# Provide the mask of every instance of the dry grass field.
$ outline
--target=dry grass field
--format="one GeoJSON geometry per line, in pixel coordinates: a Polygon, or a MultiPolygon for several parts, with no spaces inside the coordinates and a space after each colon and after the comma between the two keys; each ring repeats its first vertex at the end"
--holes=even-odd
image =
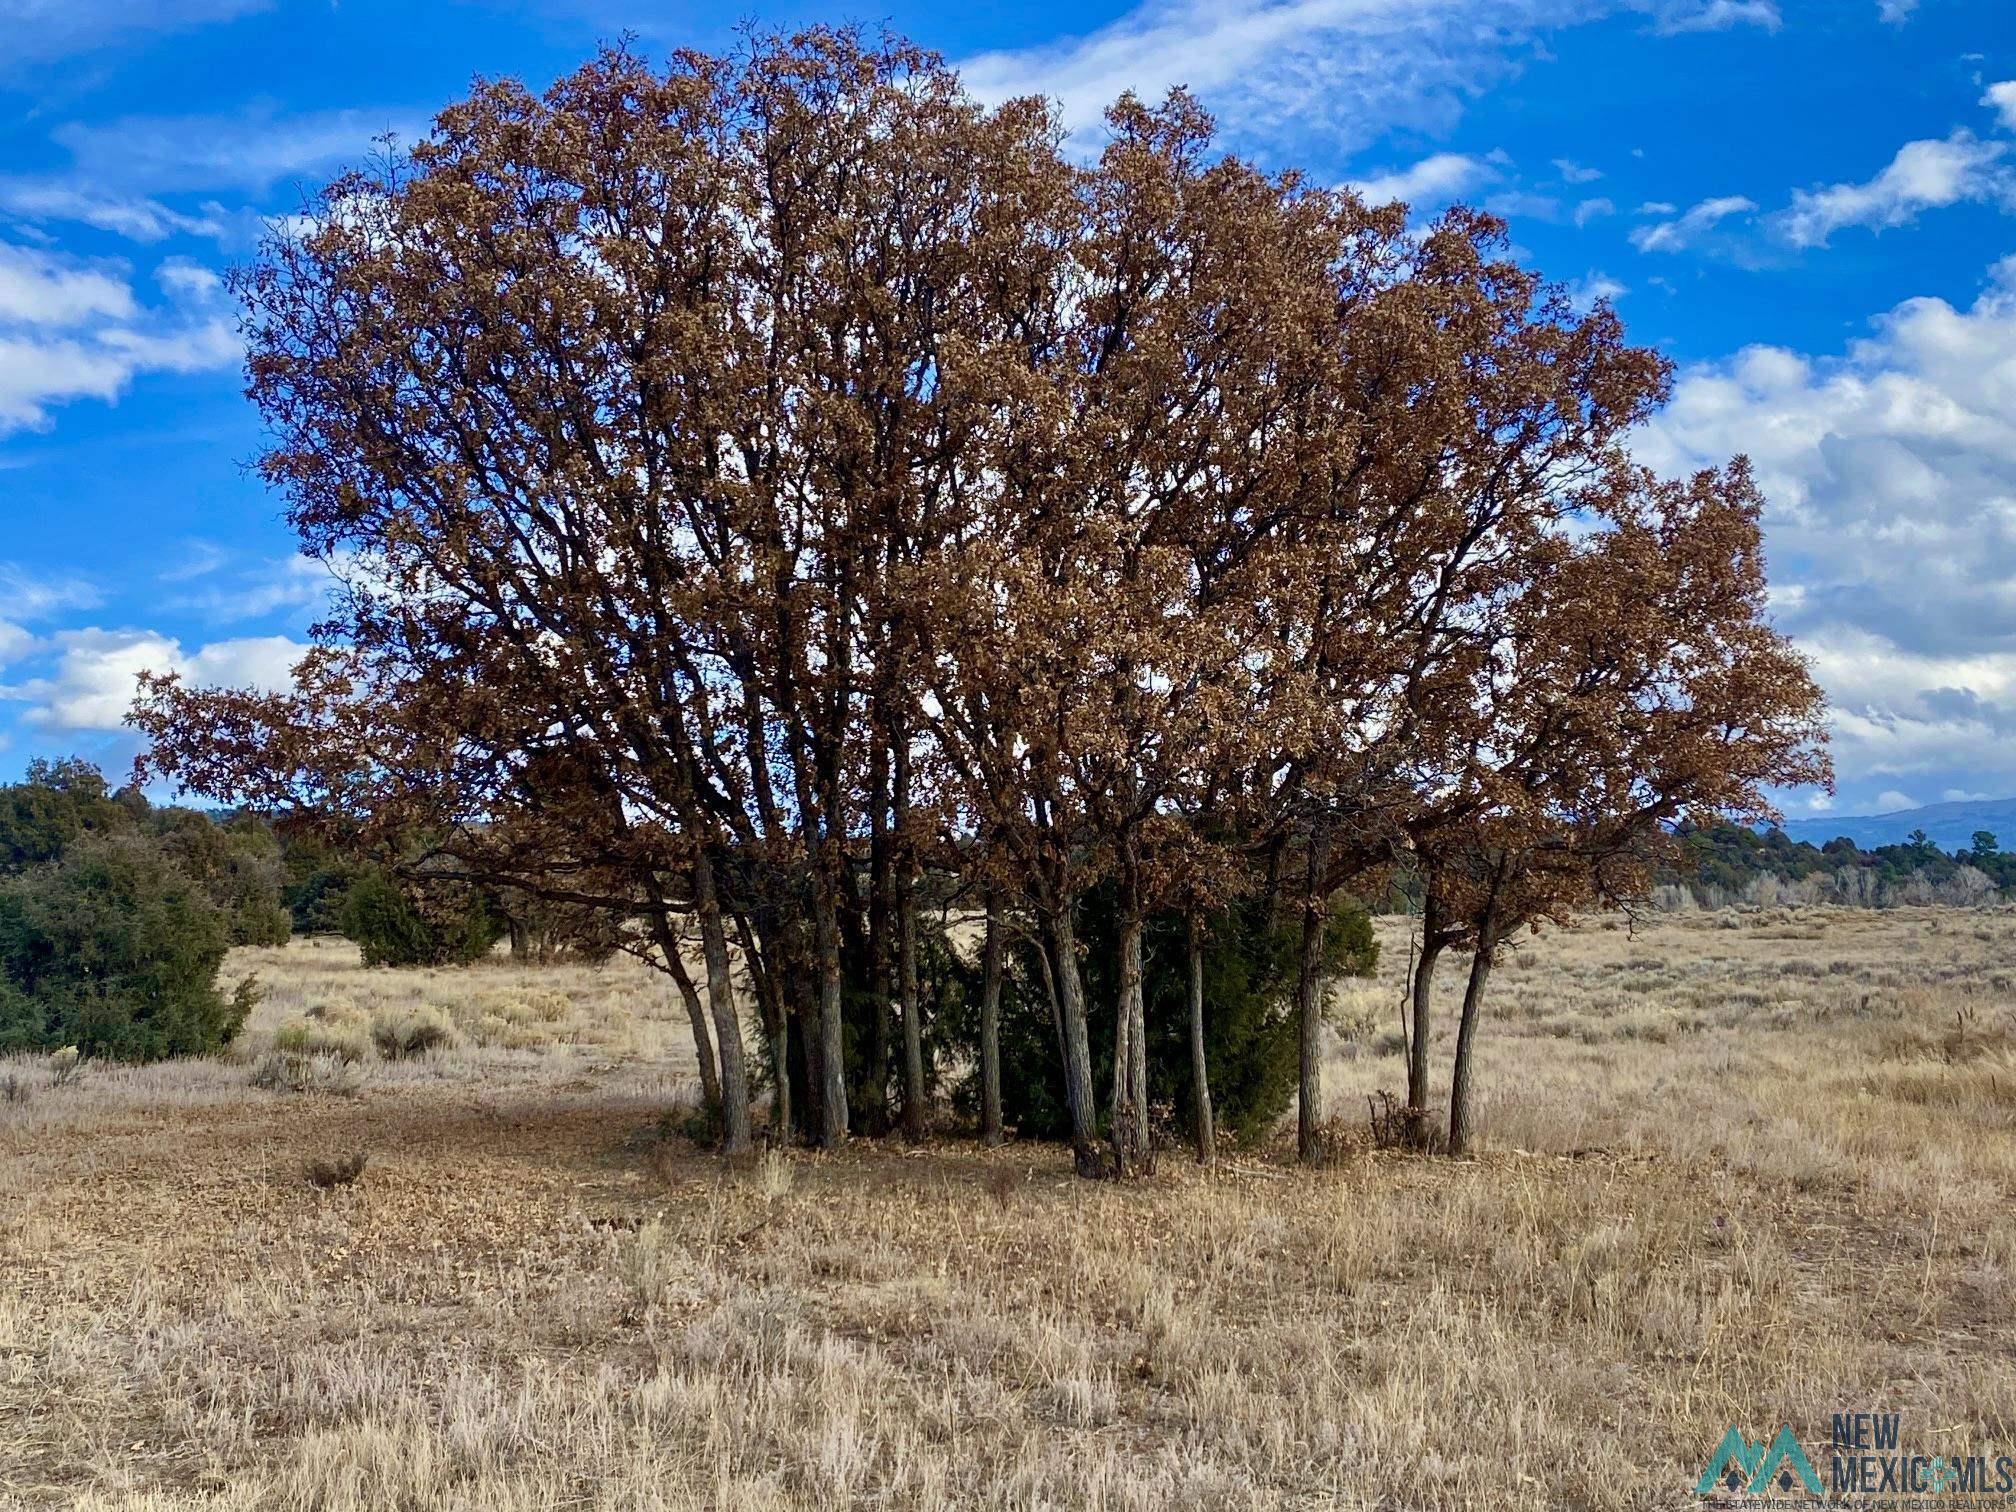
{"type": "MultiPolygon", "coordinates": [[[[1076,1183],[1057,1148],[858,1145],[836,1156],[775,1152],[733,1172],[654,1125],[693,1090],[678,1000],[638,967],[367,974],[346,945],[317,941],[233,958],[271,989],[233,1059],[129,1069],[90,1066],[59,1086],[40,1058],[0,1067],[0,1503],[132,1509],[956,1508],[1657,1508],[1693,1505],[1693,1481],[1725,1426],[1824,1437],[1831,1412],[1897,1410],[1912,1444],[2016,1448],[2016,912],[1814,910],[1600,922],[1527,941],[1500,974],[1480,1067],[1485,1153],[1468,1163],[1354,1147],[1318,1172],[1255,1148],[1206,1175],[1173,1151],[1154,1178],[1128,1187],[1076,1183]],[[444,1018],[451,1040],[395,1061],[369,1048],[444,1018]],[[318,1190],[305,1163],[369,1152],[361,1180],[318,1190]]],[[[1382,977],[1338,992],[1332,1115],[1362,1129],[1368,1093],[1403,1082],[1396,1025],[1406,926],[1387,920],[1382,977]]]]}

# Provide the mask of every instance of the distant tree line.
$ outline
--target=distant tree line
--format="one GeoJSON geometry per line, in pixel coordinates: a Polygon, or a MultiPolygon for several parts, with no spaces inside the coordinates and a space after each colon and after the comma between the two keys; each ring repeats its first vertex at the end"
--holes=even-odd
{"type": "Polygon", "coordinates": [[[1514,261],[1498,221],[1458,208],[1431,222],[1213,153],[1213,124],[1186,95],[1113,106],[1104,152],[1081,162],[1044,100],[981,107],[934,56],[824,29],[658,67],[611,49],[537,97],[511,81],[484,84],[407,154],[340,179],[239,277],[251,390],[272,440],[262,465],[309,553],[339,569],[346,587],[285,695],[147,683],[133,719],[153,739],[149,770],[221,800],[291,815],[395,863],[402,888],[438,874],[574,912],[667,973],[684,1001],[725,1151],[748,1148],[760,1089],[778,1134],[832,1145],[856,1130],[926,1134],[944,1036],[970,1014],[978,1122],[992,1143],[1014,1115],[1065,1137],[1084,1175],[1144,1168],[1156,1104],[1175,1095],[1207,1161],[1233,1074],[1292,1062],[1301,1154],[1322,1154],[1322,1019],[1328,981],[1362,965],[1347,900],[1416,877],[1426,917],[1413,985],[1409,1105],[1426,1127],[1433,975],[1453,951],[1470,958],[1449,1084],[1449,1147],[1469,1143],[1473,1047],[1500,943],[1538,920],[1644,893],[1682,817],[1765,818],[1773,785],[1827,781],[1816,688],[1766,618],[1757,490],[1745,462],[1666,480],[1633,463],[1623,439],[1668,393],[1669,364],[1514,261]],[[753,1000],[753,1048],[737,1005],[738,970],[753,1000]]]}
{"type": "Polygon", "coordinates": [[[1654,898],[1663,907],[1828,903],[1875,908],[1931,904],[1975,906],[2016,895],[2016,852],[2004,851],[1992,831],[1976,831],[1968,847],[1946,853],[1917,830],[1905,842],[1863,850],[1848,836],[1837,837],[1820,846],[1790,839],[1781,829],[1727,824],[1682,824],[1676,828],[1676,854],[1660,872],[1654,898]]]}

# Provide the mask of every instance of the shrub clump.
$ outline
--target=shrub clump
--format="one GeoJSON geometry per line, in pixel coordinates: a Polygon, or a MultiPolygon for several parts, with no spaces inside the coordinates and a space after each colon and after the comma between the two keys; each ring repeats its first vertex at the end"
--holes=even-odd
{"type": "Polygon", "coordinates": [[[500,936],[500,926],[474,891],[446,880],[430,887],[405,886],[389,872],[375,867],[362,873],[348,888],[340,915],[343,933],[360,946],[366,966],[404,967],[466,964],[488,954],[500,936]]]}
{"type": "Polygon", "coordinates": [[[235,1037],[258,998],[257,984],[248,978],[227,994],[215,980],[231,940],[228,919],[201,887],[180,872],[144,834],[86,832],[65,846],[58,857],[0,877],[0,1050],[77,1048],[80,1055],[142,1060],[215,1052],[235,1037]]]}
{"type": "Polygon", "coordinates": [[[343,1096],[354,1095],[361,1087],[363,1079],[362,1068],[356,1063],[332,1054],[276,1049],[266,1053],[254,1064],[250,1077],[251,1084],[261,1090],[296,1093],[319,1092],[343,1096]]]}
{"type": "Polygon", "coordinates": [[[371,1037],[381,1056],[388,1060],[401,1060],[428,1053],[435,1049],[452,1045],[455,1037],[450,1019],[438,1009],[429,1006],[391,1011],[377,1015],[372,1022],[371,1037]]]}
{"type": "Polygon", "coordinates": [[[362,1150],[331,1159],[312,1159],[304,1164],[304,1176],[313,1187],[324,1190],[352,1184],[360,1178],[368,1162],[368,1154],[362,1150]]]}
{"type": "Polygon", "coordinates": [[[373,1047],[371,1038],[365,1026],[360,1022],[303,1017],[283,1024],[274,1033],[274,1049],[282,1052],[311,1055],[327,1055],[348,1063],[358,1063],[369,1058],[373,1047]]]}

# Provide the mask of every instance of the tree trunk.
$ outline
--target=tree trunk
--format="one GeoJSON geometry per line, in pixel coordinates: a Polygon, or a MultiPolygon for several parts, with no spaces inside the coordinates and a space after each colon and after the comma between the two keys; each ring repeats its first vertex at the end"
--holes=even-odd
{"type": "Polygon", "coordinates": [[[1317,1133],[1322,1111],[1321,1038],[1323,999],[1322,967],[1325,902],[1322,886],[1327,865],[1328,841],[1320,837],[1320,830],[1310,838],[1303,907],[1301,960],[1298,979],[1297,1006],[1299,1028],[1298,1157],[1306,1162],[1317,1157],[1317,1133]]]}
{"type": "Polygon", "coordinates": [[[1137,889],[1130,883],[1123,885],[1122,913],[1119,925],[1119,993],[1116,1018],[1115,1087],[1111,1130],[1118,1175],[1125,1177],[1145,1172],[1151,1164],[1148,1121],[1142,947],[1143,926],[1137,889]]]}
{"type": "Polygon", "coordinates": [[[981,1134],[984,1147],[992,1148],[1004,1143],[1001,1085],[999,1015],[1002,980],[1001,962],[1002,950],[999,896],[990,889],[986,903],[986,922],[982,958],[982,986],[980,1016],[981,1134]]]}
{"type": "Polygon", "coordinates": [[[1411,987],[1412,1005],[1409,1051],[1407,1103],[1411,1138],[1416,1145],[1429,1143],[1428,1108],[1430,1064],[1428,1038],[1432,1023],[1432,990],[1434,977],[1443,945],[1432,938],[1424,938],[1420,956],[1416,963],[1411,987]]]}
{"type": "Polygon", "coordinates": [[[905,1138],[913,1143],[922,1141],[926,1133],[926,1094],[922,1040],[922,1014],[919,979],[915,879],[906,867],[898,882],[898,911],[899,983],[901,992],[904,1063],[903,1121],[905,1138]]]}
{"type": "Polygon", "coordinates": [[[686,1009],[693,1038],[704,1103],[708,1109],[718,1115],[721,1110],[721,1091],[713,1045],[704,1008],[697,988],[681,957],[677,935],[664,915],[654,911],[652,918],[653,933],[672,979],[686,1009]]]}
{"type": "Polygon", "coordinates": [[[925,1083],[922,1038],[922,1014],[919,987],[916,899],[917,874],[910,808],[911,776],[909,741],[903,720],[894,720],[891,736],[893,752],[889,787],[894,830],[889,838],[896,918],[896,986],[902,1022],[903,1064],[902,1112],[904,1137],[911,1143],[920,1143],[926,1135],[925,1083]]]}
{"type": "Polygon", "coordinates": [[[868,917],[868,946],[870,991],[875,1005],[869,1061],[864,1087],[864,1106],[859,1110],[866,1132],[881,1134],[890,1128],[889,1091],[893,1035],[892,1006],[897,990],[890,939],[894,894],[888,815],[889,760],[885,742],[877,741],[871,760],[869,801],[871,824],[868,917]]]}
{"type": "Polygon", "coordinates": [[[1083,1177],[1096,1177],[1104,1174],[1097,1150],[1096,1121],[1083,990],[1077,962],[1075,932],[1069,901],[1052,911],[1048,920],[1055,948],[1055,972],[1067,1101],[1072,1128],[1072,1142],[1077,1173],[1083,1177]]]}
{"type": "Polygon", "coordinates": [[[1488,905],[1479,926],[1478,937],[1462,1006],[1452,1074],[1448,1151],[1453,1155],[1469,1154],[1473,1133],[1471,1110],[1472,1060],[1474,1036],[1497,945],[1497,922],[1494,909],[1488,905]]]}
{"type": "Polygon", "coordinates": [[[786,1038],[788,1079],[796,1135],[808,1143],[817,1143],[822,1128],[818,1111],[818,1082],[816,1072],[817,1015],[815,1002],[810,1008],[802,1008],[787,1015],[786,1038]]]}
{"type": "Polygon", "coordinates": [[[820,1071],[820,1022],[816,951],[802,921],[794,921],[791,930],[791,966],[787,988],[791,997],[786,1036],[791,1074],[791,1100],[796,1132],[808,1143],[819,1143],[823,1130],[822,1094],[823,1082],[820,1071]]]}
{"type": "Polygon", "coordinates": [[[821,876],[814,879],[815,934],[819,961],[820,996],[819,1053],[821,1143],[830,1148],[843,1143],[848,1131],[848,1112],[845,1085],[844,1035],[840,938],[831,878],[821,876]]]}
{"type": "Polygon", "coordinates": [[[1421,949],[1412,980],[1407,1105],[1418,1133],[1425,1133],[1425,1117],[1429,1095],[1429,1038],[1432,1025],[1432,986],[1440,955],[1446,946],[1442,933],[1444,924],[1441,905],[1431,888],[1424,900],[1421,949]]]}
{"type": "Polygon", "coordinates": [[[788,1143],[792,1133],[793,1114],[788,1062],[789,1055],[785,1008],[773,956],[765,953],[746,914],[737,909],[734,914],[737,936],[758,1001],[772,1073],[773,1094],[770,1121],[773,1134],[781,1142],[788,1143]]]}
{"type": "Polygon", "coordinates": [[[694,865],[695,901],[699,918],[708,989],[708,998],[718,1042],[722,1108],[722,1154],[733,1156],[746,1152],[752,1143],[748,1082],[740,1023],[734,999],[724,924],[710,859],[703,852],[694,865]]]}
{"type": "MultiPolygon", "coordinates": [[[[1113,1002],[1113,1091],[1107,1100],[1107,1141],[1113,1145],[1113,1175],[1129,1175],[1127,1156],[1127,1139],[1134,1121],[1123,1116],[1127,1110],[1127,1057],[1131,1048],[1129,1040],[1133,1034],[1133,1016],[1127,1012],[1127,993],[1124,988],[1113,1002]]],[[[1121,925],[1121,962],[1127,961],[1127,925],[1121,925]]]]}
{"type": "Polygon", "coordinates": [[[1190,1043],[1194,1100],[1193,1113],[1198,1161],[1208,1167],[1216,1162],[1215,1128],[1208,1077],[1208,1064],[1205,1045],[1203,928],[1199,916],[1193,911],[1188,919],[1188,984],[1190,1043]]]}

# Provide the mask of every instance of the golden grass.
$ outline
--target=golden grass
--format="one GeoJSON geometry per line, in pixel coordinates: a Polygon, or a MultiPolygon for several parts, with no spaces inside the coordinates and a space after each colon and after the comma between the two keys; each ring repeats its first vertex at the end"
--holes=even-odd
{"type": "MultiPolygon", "coordinates": [[[[1911,1443],[2016,1453],[2016,1368],[2005,1343],[2016,1263],[2016,913],[1811,911],[1666,917],[1634,932],[1607,920],[1529,941],[1501,972],[1480,1056],[1484,1155],[1471,1163],[1365,1151],[1310,1173],[1258,1149],[1207,1175],[1173,1153],[1153,1180],[1126,1187],[1079,1184],[1052,1147],[771,1153],[735,1172],[651,1127],[693,1084],[678,1000],[639,967],[365,973],[347,946],[316,941],[234,958],[273,989],[230,1060],[86,1071],[59,1088],[40,1058],[0,1065],[29,1090],[0,1112],[0,1498],[94,1508],[1528,1508],[1687,1507],[1702,1461],[1728,1424],[1823,1439],[1831,1412],[1900,1410],[1911,1443]],[[453,1044],[398,1061],[369,1056],[344,1094],[260,1090],[251,1074],[276,1037],[335,1059],[363,1025],[435,1010],[452,1024],[453,1044]],[[371,1158],[355,1184],[315,1190],[303,1165],[363,1150],[371,1158]]],[[[1362,1125],[1367,1094],[1403,1080],[1395,1030],[1406,921],[1388,921],[1382,977],[1338,990],[1330,1112],[1362,1125]]]]}

